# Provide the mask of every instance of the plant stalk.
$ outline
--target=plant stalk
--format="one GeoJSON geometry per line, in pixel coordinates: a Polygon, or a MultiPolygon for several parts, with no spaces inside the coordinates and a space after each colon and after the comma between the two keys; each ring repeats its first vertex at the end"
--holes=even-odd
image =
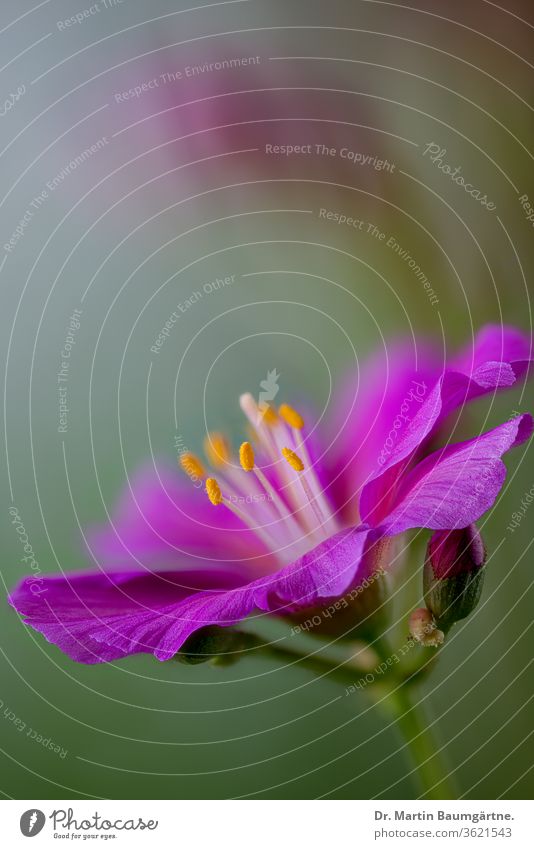
{"type": "Polygon", "coordinates": [[[447,767],[436,744],[433,733],[421,708],[421,702],[414,704],[409,685],[405,683],[399,683],[396,689],[389,690],[380,703],[394,721],[405,742],[406,747],[414,764],[414,769],[422,789],[421,798],[437,800],[456,799],[457,795],[447,767]]]}
{"type": "MultiPolygon", "coordinates": [[[[390,672],[387,683],[369,684],[368,688],[375,703],[380,706],[396,726],[403,738],[414,765],[414,772],[420,784],[422,798],[437,800],[456,799],[457,795],[452,779],[434,740],[434,736],[422,709],[421,702],[415,704],[412,699],[413,683],[417,673],[404,680],[398,678],[390,672]]],[[[319,655],[303,655],[296,651],[280,646],[270,645],[266,652],[271,656],[286,663],[301,664],[305,668],[318,675],[327,675],[345,686],[353,683],[355,675],[362,671],[349,662],[333,665],[331,661],[319,655]]],[[[389,650],[385,641],[374,641],[373,646],[381,655],[387,656],[389,650]]]]}

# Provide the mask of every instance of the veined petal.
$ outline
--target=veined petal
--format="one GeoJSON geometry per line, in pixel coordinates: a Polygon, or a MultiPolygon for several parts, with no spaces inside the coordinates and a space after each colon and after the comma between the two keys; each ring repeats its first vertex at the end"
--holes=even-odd
{"type": "Polygon", "coordinates": [[[466,348],[455,358],[450,362],[450,368],[468,374],[476,371],[487,363],[509,363],[516,379],[523,375],[532,361],[534,352],[531,338],[515,327],[502,325],[490,324],[482,328],[475,338],[474,343],[466,348]]]}
{"type": "Polygon", "coordinates": [[[257,606],[264,610],[287,613],[289,611],[312,606],[318,602],[340,596],[351,587],[368,577],[372,569],[372,563],[364,555],[375,540],[376,536],[366,525],[338,532],[268,579],[263,579],[257,582],[258,587],[255,595],[257,606]]]}
{"type": "Polygon", "coordinates": [[[456,444],[436,452],[417,465],[404,479],[389,514],[382,523],[382,529],[385,535],[395,535],[411,528],[422,527],[437,530],[451,530],[463,528],[478,520],[493,504],[503,484],[506,474],[506,468],[501,458],[506,451],[524,442],[532,435],[533,421],[531,415],[522,415],[480,436],[463,443],[456,444]]]}
{"type": "MultiPolygon", "coordinates": [[[[167,612],[192,594],[216,587],[220,594],[221,588],[235,587],[235,575],[205,572],[156,573],[127,571],[108,573],[90,572],[46,576],[37,580],[33,576],[22,581],[11,593],[8,600],[29,625],[44,635],[48,641],[58,646],[75,661],[90,664],[111,661],[131,653],[122,643],[123,637],[156,622],[162,633],[171,622],[167,612]]],[[[152,652],[153,644],[138,642],[135,652],[152,652]]]]}
{"type": "Polygon", "coordinates": [[[382,471],[384,459],[389,457],[398,436],[397,424],[412,420],[441,373],[437,351],[427,344],[415,346],[413,342],[400,341],[370,358],[357,373],[346,376],[335,395],[324,441],[325,445],[331,443],[325,458],[329,477],[328,491],[345,518],[354,524],[358,519],[358,501],[362,485],[377,471],[382,471]]]}
{"type": "Polygon", "coordinates": [[[231,626],[242,620],[255,610],[284,614],[339,595],[364,578],[366,545],[372,536],[366,528],[341,531],[277,573],[237,587],[232,574],[223,579],[219,573],[93,573],[41,578],[36,593],[34,578],[23,581],[10,597],[11,604],[25,617],[26,623],[42,633],[74,660],[89,664],[114,660],[135,653],[153,653],[160,661],[171,659],[193,632],[208,625],[231,626]]]}
{"type": "Polygon", "coordinates": [[[362,520],[377,525],[387,515],[396,496],[397,483],[402,477],[417,451],[444,421],[450,413],[482,395],[511,387],[520,375],[526,372],[532,357],[530,342],[526,336],[516,329],[487,326],[477,335],[474,346],[469,357],[465,352],[455,359],[433,386],[425,400],[411,420],[399,423],[392,450],[385,456],[378,458],[377,466],[362,491],[360,503],[360,513],[362,520]]]}

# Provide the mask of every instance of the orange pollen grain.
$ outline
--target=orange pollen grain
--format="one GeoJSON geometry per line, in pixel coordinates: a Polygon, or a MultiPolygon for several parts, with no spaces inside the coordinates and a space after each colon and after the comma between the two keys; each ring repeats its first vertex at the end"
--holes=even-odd
{"type": "Polygon", "coordinates": [[[247,473],[253,470],[255,462],[254,450],[250,442],[244,442],[241,446],[239,451],[239,455],[241,466],[247,473]]]}
{"type": "Polygon", "coordinates": [[[304,421],[301,415],[297,411],[287,404],[282,404],[279,408],[279,416],[291,427],[299,430],[304,428],[304,421]]]}
{"type": "Polygon", "coordinates": [[[258,413],[261,420],[264,423],[271,426],[276,425],[278,421],[278,417],[274,408],[267,403],[263,402],[258,405],[258,413]]]}
{"type": "Polygon", "coordinates": [[[214,432],[207,435],[204,441],[204,451],[208,460],[213,466],[218,467],[228,462],[230,455],[230,447],[228,441],[224,435],[218,432],[214,432]]]}
{"type": "Polygon", "coordinates": [[[191,453],[187,452],[180,455],[179,460],[181,466],[188,476],[192,478],[204,478],[206,473],[202,464],[198,457],[191,453]]]}
{"type": "Polygon", "coordinates": [[[223,500],[221,491],[218,483],[216,479],[212,478],[208,478],[206,481],[206,491],[209,499],[214,506],[219,505],[223,500]]]}
{"type": "Polygon", "coordinates": [[[295,452],[288,448],[282,448],[282,454],[284,458],[293,469],[298,472],[302,472],[304,469],[304,464],[299,456],[295,452]]]}

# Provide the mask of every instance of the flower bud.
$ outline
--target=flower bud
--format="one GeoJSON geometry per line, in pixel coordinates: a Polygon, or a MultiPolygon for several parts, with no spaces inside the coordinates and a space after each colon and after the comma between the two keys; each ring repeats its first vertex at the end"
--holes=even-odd
{"type": "Polygon", "coordinates": [[[423,575],[423,589],[426,604],[440,628],[448,629],[453,623],[467,617],[475,608],[479,602],[482,590],[486,555],[485,547],[478,529],[473,523],[465,529],[435,532],[429,542],[423,575]]]}

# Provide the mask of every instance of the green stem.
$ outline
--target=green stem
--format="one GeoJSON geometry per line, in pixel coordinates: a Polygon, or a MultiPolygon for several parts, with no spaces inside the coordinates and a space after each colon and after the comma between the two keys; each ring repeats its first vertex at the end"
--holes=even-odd
{"type": "Polygon", "coordinates": [[[390,690],[380,702],[381,706],[386,709],[395,722],[405,741],[406,746],[413,760],[418,778],[423,790],[422,797],[429,799],[456,799],[457,795],[445,764],[437,747],[431,730],[428,726],[428,722],[421,709],[421,703],[415,705],[410,696],[408,684],[399,684],[396,689],[390,690]]]}
{"type": "MultiPolygon", "coordinates": [[[[398,680],[391,671],[387,681],[368,685],[369,692],[373,694],[375,704],[379,705],[394,722],[405,742],[406,747],[412,758],[422,791],[422,797],[429,799],[456,799],[457,795],[433,736],[427,720],[421,708],[421,703],[414,704],[410,695],[417,672],[413,673],[406,680],[398,680]]],[[[270,656],[286,663],[298,664],[318,675],[327,675],[345,686],[352,684],[358,676],[365,672],[349,661],[336,666],[328,659],[319,654],[303,655],[294,650],[271,644],[267,649],[263,648],[270,656]]],[[[381,656],[386,657],[392,652],[386,641],[381,639],[374,642],[373,647],[381,656]]]]}
{"type": "Polygon", "coordinates": [[[342,662],[334,666],[332,661],[324,658],[318,653],[304,655],[296,651],[272,644],[262,650],[269,655],[286,663],[303,665],[302,667],[322,676],[326,675],[344,685],[345,687],[353,684],[355,679],[362,674],[362,670],[355,665],[351,665],[349,661],[342,662]]]}

